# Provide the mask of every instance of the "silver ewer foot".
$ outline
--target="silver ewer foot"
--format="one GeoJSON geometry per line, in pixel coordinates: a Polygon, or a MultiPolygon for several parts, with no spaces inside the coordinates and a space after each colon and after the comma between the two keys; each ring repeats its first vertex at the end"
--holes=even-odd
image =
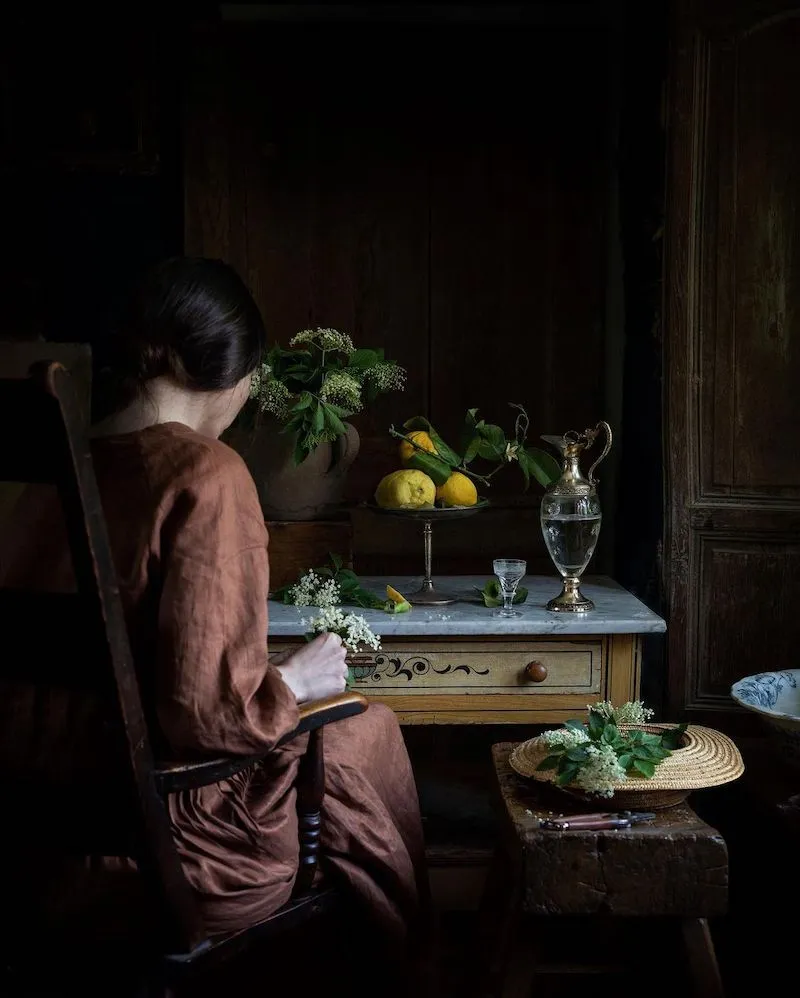
{"type": "Polygon", "coordinates": [[[555,612],[561,612],[584,613],[595,609],[595,605],[592,600],[582,594],[580,587],[580,578],[576,576],[563,577],[562,592],[546,604],[546,609],[555,612]]]}

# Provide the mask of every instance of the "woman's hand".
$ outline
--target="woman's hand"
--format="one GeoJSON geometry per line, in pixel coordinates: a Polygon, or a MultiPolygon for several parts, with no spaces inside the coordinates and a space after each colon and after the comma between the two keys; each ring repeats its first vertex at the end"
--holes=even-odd
{"type": "Polygon", "coordinates": [[[346,651],[339,636],[332,633],[326,633],[318,636],[275,666],[294,694],[298,704],[339,694],[345,691],[347,675],[346,651]]]}

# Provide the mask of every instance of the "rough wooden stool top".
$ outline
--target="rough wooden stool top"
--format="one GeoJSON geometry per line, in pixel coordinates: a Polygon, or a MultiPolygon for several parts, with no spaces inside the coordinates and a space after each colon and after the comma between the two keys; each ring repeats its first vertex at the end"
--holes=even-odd
{"type": "MultiPolygon", "coordinates": [[[[503,742],[491,747],[503,806],[507,843],[511,859],[520,865],[522,910],[534,914],[711,917],[724,914],[727,907],[728,864],[727,845],[718,831],[701,820],[691,807],[684,803],[657,813],[655,820],[622,830],[553,832],[539,829],[540,818],[590,809],[572,804],[554,789],[517,776],[508,762],[515,743],[503,742]]],[[[590,810],[605,810],[601,805],[590,810]]]]}

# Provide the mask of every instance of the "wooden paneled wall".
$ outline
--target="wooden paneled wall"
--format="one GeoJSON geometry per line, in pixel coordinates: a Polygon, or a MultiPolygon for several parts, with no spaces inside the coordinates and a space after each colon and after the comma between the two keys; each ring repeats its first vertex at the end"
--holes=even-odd
{"type": "MultiPolygon", "coordinates": [[[[332,326],[349,332],[360,346],[378,345],[409,369],[407,391],[384,398],[355,420],[363,441],[349,484],[349,500],[368,499],[381,476],[396,467],[396,450],[387,428],[417,414],[427,414],[445,436],[455,436],[467,408],[477,406],[486,418],[513,427],[512,401],[525,405],[531,417],[531,439],[606,419],[604,315],[609,167],[609,47],[603,26],[461,25],[221,25],[193,34],[186,73],[184,118],[185,250],[226,259],[238,268],[252,287],[272,335],[282,343],[306,326],[332,326]]],[[[533,571],[551,571],[538,527],[538,485],[523,495],[521,474],[511,467],[490,488],[494,508],[476,519],[440,528],[433,544],[437,570],[491,571],[491,558],[500,554],[528,557],[533,571]]],[[[357,570],[418,571],[422,563],[418,527],[358,515],[354,523],[357,570]]]]}

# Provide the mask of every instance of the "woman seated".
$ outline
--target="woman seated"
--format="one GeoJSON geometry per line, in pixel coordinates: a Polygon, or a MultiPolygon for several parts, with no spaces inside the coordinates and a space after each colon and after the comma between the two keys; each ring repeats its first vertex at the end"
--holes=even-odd
{"type": "MultiPolygon", "coordinates": [[[[345,651],[337,635],[321,635],[280,662],[270,660],[267,649],[269,568],[265,525],[254,483],[241,457],[219,439],[248,398],[251,378],[265,351],[265,333],[258,307],[237,274],[221,261],[183,258],[163,262],[146,277],[113,347],[114,361],[105,375],[113,387],[114,411],[93,429],[92,451],[146,711],[156,722],[159,748],[176,760],[212,754],[267,754],[264,764],[210,787],[176,794],[169,805],[172,830],[187,876],[198,897],[209,933],[240,930],[268,915],[289,899],[298,867],[298,832],[293,788],[305,738],[275,746],[298,723],[298,704],[343,692],[346,678],[345,651]]],[[[417,926],[424,880],[422,836],[416,789],[400,729],[391,710],[373,703],[363,715],[327,726],[325,736],[326,784],[322,830],[323,871],[359,899],[384,938],[402,949],[417,926]]],[[[56,503],[26,499],[7,525],[0,563],[0,584],[54,590],[72,587],[72,570],[56,503]]]]}

